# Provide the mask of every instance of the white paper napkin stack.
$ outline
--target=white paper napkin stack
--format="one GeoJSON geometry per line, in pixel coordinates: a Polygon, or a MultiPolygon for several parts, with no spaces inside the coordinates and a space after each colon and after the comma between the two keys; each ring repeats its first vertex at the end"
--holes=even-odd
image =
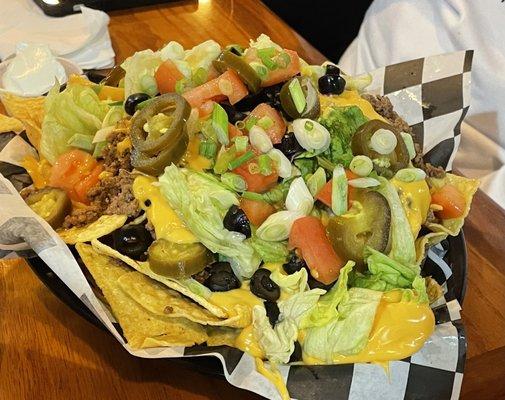
{"type": "Polygon", "coordinates": [[[104,12],[81,6],[81,13],[58,18],[46,16],[38,6],[31,0],[1,0],[0,25],[0,59],[4,59],[15,53],[16,45],[21,42],[43,43],[48,45],[55,55],[72,60],[84,69],[96,69],[113,67],[115,54],[112,48],[108,30],[109,16],[104,12]]]}

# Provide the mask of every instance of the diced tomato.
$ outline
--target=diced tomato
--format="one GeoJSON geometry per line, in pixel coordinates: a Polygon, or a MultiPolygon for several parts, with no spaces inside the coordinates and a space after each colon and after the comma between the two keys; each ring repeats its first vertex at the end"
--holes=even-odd
{"type": "Polygon", "coordinates": [[[171,93],[175,92],[175,87],[178,80],[179,80],[185,77],[179,70],[173,61],[167,60],[160,65],[156,71],[155,76],[156,81],[159,92],[163,94],[166,93],[171,93]]]}
{"type": "Polygon", "coordinates": [[[437,217],[443,219],[448,219],[462,217],[464,213],[466,207],[466,203],[465,199],[463,195],[455,186],[450,184],[446,184],[446,185],[439,189],[434,192],[431,196],[431,203],[439,205],[443,207],[443,210],[435,212],[437,217]]]}
{"type": "Polygon", "coordinates": [[[333,282],[338,278],[339,272],[345,263],[335,252],[326,234],[325,228],[319,218],[311,216],[307,216],[297,219],[294,223],[291,229],[289,237],[289,247],[298,249],[306,263],[312,276],[317,280],[325,284],[329,284],[333,282]]]}
{"type": "MultiPolygon", "coordinates": [[[[266,77],[262,79],[261,86],[266,87],[274,85],[283,82],[296,75],[300,72],[300,59],[296,51],[289,50],[285,49],[284,51],[290,56],[290,63],[284,68],[277,68],[269,71],[266,77]]],[[[257,62],[261,63],[261,61],[257,55],[257,51],[253,48],[249,48],[246,52],[245,57],[246,62],[257,62]]]]}
{"type": "Polygon", "coordinates": [[[212,64],[211,64],[207,72],[207,82],[212,80],[218,77],[219,76],[219,72],[214,68],[212,64]]]}
{"type": "Polygon", "coordinates": [[[236,137],[245,135],[244,134],[244,133],[234,125],[230,123],[228,124],[228,128],[229,136],[230,140],[236,137]]]}
{"type": "Polygon", "coordinates": [[[260,226],[268,217],[276,211],[274,207],[268,203],[263,201],[257,200],[253,200],[242,198],[240,201],[240,208],[243,210],[252,225],[260,226]]]}
{"type": "MultiPolygon", "coordinates": [[[[332,199],[332,180],[330,179],[316,195],[315,198],[325,204],[326,206],[331,207],[332,199]]],[[[351,203],[355,196],[356,188],[348,185],[348,207],[350,207],[351,203]]],[[[351,180],[360,177],[349,170],[345,170],[346,176],[348,180],[351,180]]]]}
{"type": "Polygon", "coordinates": [[[265,103],[261,103],[254,108],[250,114],[248,118],[252,116],[256,117],[258,120],[263,117],[269,117],[273,123],[271,127],[265,130],[271,140],[274,144],[280,143],[286,131],[286,124],[279,112],[269,105],[265,103]]]}
{"type": "Polygon", "coordinates": [[[240,79],[235,71],[231,70],[228,70],[218,77],[207,82],[184,93],[183,96],[192,107],[198,107],[207,100],[215,98],[216,96],[225,95],[232,105],[244,98],[248,93],[247,87],[244,84],[240,79]]]}
{"type": "Polygon", "coordinates": [[[272,188],[277,184],[278,174],[275,172],[273,172],[269,175],[265,176],[258,172],[253,174],[249,170],[249,165],[252,163],[256,163],[256,159],[254,157],[252,160],[234,169],[233,172],[242,176],[247,184],[247,190],[252,192],[261,193],[265,192],[272,188]]]}
{"type": "Polygon", "coordinates": [[[99,180],[99,175],[103,170],[103,166],[100,164],[98,164],[91,173],[75,185],[74,189],[77,196],[80,202],[87,203],[88,201],[87,194],[92,187],[96,186],[99,180]]]}
{"type": "Polygon", "coordinates": [[[75,149],[61,155],[57,160],[53,166],[49,182],[50,186],[58,187],[64,189],[72,200],[88,204],[87,191],[98,182],[98,176],[102,168],[90,154],[80,150],[75,149]],[[90,179],[86,179],[89,175],[90,179]],[[100,171],[97,169],[99,167],[100,171]]]}
{"type": "Polygon", "coordinates": [[[208,100],[203,103],[198,107],[199,115],[200,118],[204,118],[208,116],[212,113],[215,102],[212,100],[208,100]]]}

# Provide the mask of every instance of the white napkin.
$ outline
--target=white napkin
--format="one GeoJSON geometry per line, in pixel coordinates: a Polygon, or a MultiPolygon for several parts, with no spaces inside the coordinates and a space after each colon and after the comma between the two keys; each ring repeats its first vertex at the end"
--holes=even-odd
{"type": "Polygon", "coordinates": [[[2,60],[13,54],[17,43],[21,42],[46,43],[55,55],[72,60],[84,69],[113,67],[115,54],[112,48],[108,28],[109,16],[104,12],[81,6],[81,13],[71,15],[63,17],[47,17],[38,6],[31,0],[9,0],[2,2],[0,16],[0,56],[2,60]]]}

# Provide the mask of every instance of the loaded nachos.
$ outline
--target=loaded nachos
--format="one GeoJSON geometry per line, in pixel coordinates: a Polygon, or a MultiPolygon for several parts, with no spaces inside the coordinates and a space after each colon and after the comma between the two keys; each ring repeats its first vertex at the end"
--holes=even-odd
{"type": "MultiPolygon", "coordinates": [[[[407,357],[421,348],[436,324],[430,306],[443,293],[436,281],[420,274],[426,249],[448,236],[459,233],[478,183],[425,164],[409,128],[385,97],[363,94],[371,76],[348,77],[334,65],[310,66],[293,51],[284,49],[262,34],[245,49],[235,44],[224,48],[210,40],[188,50],[173,41],[158,51],[144,50],[131,56],[99,85],[80,77],[70,77],[65,89],[55,85],[44,100],[44,114],[38,140],[32,141],[40,157],[27,155],[22,163],[34,183],[21,192],[26,202],[76,250],[121,326],[131,348],[167,346],[229,345],[255,356],[258,372],[279,383],[279,363],[320,364],[371,362],[382,364],[407,357]]],[[[289,397],[285,388],[279,387],[282,396],[289,397]]]]}

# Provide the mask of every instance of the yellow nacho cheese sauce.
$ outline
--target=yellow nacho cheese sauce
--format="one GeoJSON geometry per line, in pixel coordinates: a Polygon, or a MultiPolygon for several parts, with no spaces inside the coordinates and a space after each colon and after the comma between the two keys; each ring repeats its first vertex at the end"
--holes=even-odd
{"type": "Polygon", "coordinates": [[[186,152],[184,156],[184,160],[189,168],[198,171],[203,171],[211,167],[211,160],[199,154],[199,148],[201,141],[199,138],[195,137],[190,140],[190,141],[186,152]]]}
{"type": "Polygon", "coordinates": [[[147,217],[154,228],[157,239],[164,239],[176,243],[193,243],[197,242],[197,238],[187,229],[182,221],[168,203],[160,191],[159,187],[152,184],[156,181],[154,178],[143,176],[138,176],[134,181],[132,189],[135,197],[139,203],[139,206],[147,213],[147,217]]]}
{"type": "MultiPolygon", "coordinates": [[[[332,360],[334,364],[373,362],[385,366],[388,361],[403,359],[418,351],[433,332],[435,324],[434,315],[428,304],[419,304],[415,301],[407,302],[401,300],[401,291],[385,292],[378,306],[375,318],[368,342],[364,349],[360,353],[353,355],[335,355],[332,360]]],[[[303,354],[303,361],[307,364],[324,364],[324,361],[303,354]]]]}
{"type": "Polygon", "coordinates": [[[428,185],[426,181],[422,180],[414,182],[403,182],[394,178],[390,182],[396,187],[414,238],[416,238],[421,228],[421,225],[426,221],[431,201],[431,197],[428,185]]]}
{"type": "Polygon", "coordinates": [[[384,118],[377,113],[369,102],[360,96],[360,94],[355,90],[344,90],[344,92],[337,96],[329,96],[321,95],[320,97],[321,109],[323,110],[327,107],[331,106],[340,107],[355,106],[359,107],[362,112],[364,116],[371,120],[377,119],[384,121],[384,118]]]}

